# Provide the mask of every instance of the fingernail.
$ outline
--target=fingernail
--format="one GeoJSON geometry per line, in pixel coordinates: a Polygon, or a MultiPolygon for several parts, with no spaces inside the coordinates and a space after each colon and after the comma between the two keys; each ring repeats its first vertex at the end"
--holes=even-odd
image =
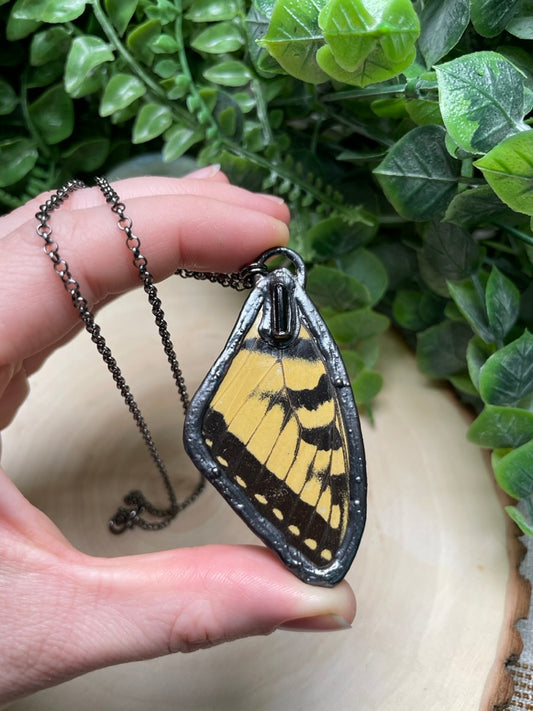
{"type": "Polygon", "coordinates": [[[270,200],[278,204],[282,204],[285,202],[283,198],[275,195],[263,193],[259,193],[260,196],[270,200]]]}
{"type": "Polygon", "coordinates": [[[346,630],[351,628],[351,624],[340,615],[332,614],[327,614],[314,617],[306,617],[294,620],[288,621],[282,624],[279,629],[287,631],[308,631],[312,632],[319,631],[333,631],[346,630]]]}
{"type": "Polygon", "coordinates": [[[194,171],[184,176],[186,178],[198,179],[202,179],[211,178],[219,172],[221,168],[220,164],[213,164],[194,171]]]}

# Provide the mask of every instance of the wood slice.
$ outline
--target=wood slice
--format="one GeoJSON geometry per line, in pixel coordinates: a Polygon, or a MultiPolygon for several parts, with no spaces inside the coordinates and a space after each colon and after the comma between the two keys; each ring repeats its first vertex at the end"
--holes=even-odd
{"type": "MultiPolygon", "coordinates": [[[[302,634],[287,632],[233,642],[215,649],[103,669],[13,704],[13,711],[38,711],[63,709],[121,711],[166,711],[174,707],[184,711],[300,711],[330,707],[340,711],[489,711],[511,690],[505,684],[504,661],[518,647],[512,624],[523,609],[524,589],[519,580],[514,542],[484,455],[464,438],[470,417],[448,390],[431,383],[417,371],[414,357],[398,337],[386,335],[379,366],[386,384],[375,405],[375,426],[363,417],[369,476],[369,516],[361,548],[348,577],[358,597],[358,615],[353,629],[342,633],[302,634]]],[[[45,511],[77,547],[92,555],[113,556],[215,542],[258,542],[212,487],[168,529],[158,533],[136,531],[114,538],[105,525],[126,491],[136,487],[165,504],[159,480],[142,442],[91,341],[83,332],[74,341],[57,352],[33,379],[31,395],[4,437],[3,465],[32,502],[45,511]]],[[[116,300],[99,315],[103,331],[149,423],[182,499],[193,488],[198,476],[182,449],[182,410],[142,292],[116,300]]],[[[196,387],[223,346],[238,313],[241,296],[216,286],[171,278],[160,289],[176,349],[191,390],[196,387]]]]}

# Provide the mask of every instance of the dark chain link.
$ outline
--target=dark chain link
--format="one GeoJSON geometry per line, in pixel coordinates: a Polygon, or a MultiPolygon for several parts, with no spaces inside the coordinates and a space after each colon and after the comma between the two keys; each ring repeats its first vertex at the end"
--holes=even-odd
{"type": "MultiPolygon", "coordinates": [[[[69,180],[39,208],[36,217],[39,223],[36,232],[44,241],[44,251],[50,259],[56,272],[63,284],[114,381],[140,432],[152,458],[162,478],[169,500],[169,506],[165,508],[156,507],[138,490],[132,491],[124,497],[125,507],[120,507],[109,522],[110,530],[115,533],[137,526],[147,530],[158,530],[167,526],[177,514],[195,501],[206,484],[203,477],[194,490],[184,501],[178,502],[165,465],[154,443],[151,433],[111,351],[106,342],[86,300],[81,293],[79,284],[72,276],[67,261],[60,256],[58,243],[52,238],[53,231],[50,225],[50,214],[65,202],[73,192],[87,186],[80,180],[69,180]],[[146,513],[157,520],[148,520],[141,515],[146,513]]],[[[174,349],[160,300],[146,258],[141,252],[140,238],[133,233],[132,219],[125,215],[125,205],[105,178],[96,178],[96,182],[112,210],[118,217],[117,225],[126,235],[126,245],[133,255],[133,263],[137,269],[150,305],[182,404],[184,412],[188,410],[189,398],[183,376],[174,349]]],[[[252,287],[254,274],[263,269],[254,264],[234,274],[225,274],[197,272],[181,269],[176,272],[179,276],[203,279],[240,290],[252,287]]]]}

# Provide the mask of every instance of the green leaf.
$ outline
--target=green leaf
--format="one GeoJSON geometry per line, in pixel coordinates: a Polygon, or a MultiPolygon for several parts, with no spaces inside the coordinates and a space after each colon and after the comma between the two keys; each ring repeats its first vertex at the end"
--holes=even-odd
{"type": "Polygon", "coordinates": [[[127,36],[126,43],[127,48],[137,57],[150,66],[153,59],[153,54],[151,48],[154,43],[161,33],[161,22],[157,19],[150,19],[145,22],[134,27],[127,36]]]}
{"type": "Polygon", "coordinates": [[[341,218],[333,216],[323,219],[310,228],[307,235],[307,241],[313,252],[314,260],[323,261],[347,253],[369,242],[372,238],[376,231],[376,227],[357,222],[349,224],[341,218]]]}
{"type": "Polygon", "coordinates": [[[449,62],[436,67],[441,112],[446,128],[459,147],[472,153],[485,153],[509,136],[519,133],[528,128],[523,119],[525,111],[524,86],[524,76],[514,65],[501,55],[491,51],[483,51],[462,56],[449,62]]]}
{"type": "Polygon", "coordinates": [[[26,138],[10,138],[0,141],[0,163],[2,166],[2,171],[0,171],[0,187],[8,186],[18,182],[34,168],[38,158],[38,152],[34,142],[26,138]]]}
{"type": "MultiPolygon", "coordinates": [[[[260,42],[267,33],[270,22],[270,12],[263,10],[257,6],[257,3],[253,3],[245,19],[245,23],[247,42],[247,49],[252,63],[256,71],[262,76],[267,77],[271,77],[284,72],[278,62],[270,54],[266,48],[261,46],[260,42]]],[[[272,0],[272,7],[275,1],[272,0]]]]}
{"type": "Polygon", "coordinates": [[[241,31],[238,25],[233,22],[219,22],[208,27],[199,33],[190,43],[195,50],[207,53],[218,54],[237,51],[244,43],[244,39],[241,31]]]}
{"type": "Polygon", "coordinates": [[[483,287],[477,288],[474,279],[468,279],[458,283],[448,282],[448,287],[450,295],[460,311],[475,332],[481,339],[487,343],[494,342],[496,339],[489,324],[486,311],[483,287]]]}
{"type": "Polygon", "coordinates": [[[195,23],[212,22],[227,20],[231,20],[236,17],[240,9],[238,0],[193,0],[185,15],[186,19],[190,20],[195,23]]]}
{"type": "Polygon", "coordinates": [[[351,382],[355,400],[359,406],[369,404],[376,396],[380,391],[383,385],[383,379],[381,375],[375,371],[365,370],[353,379],[351,382]]]}
{"type": "Polygon", "coordinates": [[[419,47],[427,66],[431,67],[453,49],[459,41],[467,27],[470,19],[470,0],[429,0],[424,5],[420,18],[421,24],[421,31],[419,41],[419,47]]]}
{"type": "Polygon", "coordinates": [[[89,138],[76,143],[63,154],[62,160],[72,173],[81,172],[91,173],[102,166],[109,154],[110,148],[110,141],[106,138],[89,138]]]}
{"type": "Polygon", "coordinates": [[[528,535],[533,536],[533,527],[527,520],[525,516],[517,507],[513,506],[506,506],[505,510],[509,516],[517,525],[524,534],[528,535]]]}
{"type": "Polygon", "coordinates": [[[482,185],[459,192],[454,198],[449,205],[444,217],[445,221],[453,223],[463,227],[469,228],[499,220],[507,214],[510,214],[509,208],[500,200],[489,185],[482,185]]]}
{"type": "Polygon", "coordinates": [[[479,391],[480,370],[489,357],[494,353],[495,346],[487,344],[478,336],[474,336],[470,341],[467,348],[467,365],[470,378],[477,391],[479,391]]]}
{"type": "Polygon", "coordinates": [[[65,70],[64,81],[65,88],[69,95],[76,97],[79,96],[79,90],[83,83],[89,76],[93,70],[103,63],[113,61],[114,55],[110,45],[98,37],[89,35],[76,37],[72,43],[67,59],[65,70]]]}
{"type": "Polygon", "coordinates": [[[203,139],[203,133],[183,126],[173,126],[165,135],[165,144],[163,150],[163,161],[168,162],[178,159],[185,153],[195,144],[203,139]]]}
{"type": "Polygon", "coordinates": [[[50,145],[56,144],[70,136],[74,128],[74,109],[72,100],[61,85],[55,85],[46,90],[41,96],[32,103],[29,108],[31,118],[37,130],[45,142],[50,145]]]}
{"type": "Polygon", "coordinates": [[[269,28],[263,39],[259,41],[260,46],[265,47],[287,73],[303,81],[314,83],[320,83],[326,81],[328,76],[318,65],[316,59],[316,52],[324,43],[322,32],[318,24],[319,12],[328,0],[277,0],[272,11],[269,28]]]}
{"type": "Polygon", "coordinates": [[[425,374],[433,378],[445,378],[463,372],[466,367],[466,354],[467,346],[472,334],[469,326],[461,321],[445,321],[423,331],[417,335],[417,361],[419,369],[425,374]]]}
{"type": "Polygon", "coordinates": [[[529,0],[522,0],[522,6],[518,13],[507,25],[505,29],[511,34],[521,39],[530,40],[528,39],[533,39],[533,3],[529,0]]]}
{"type": "Polygon", "coordinates": [[[443,300],[431,293],[402,289],[396,293],[393,304],[393,315],[398,324],[403,328],[416,332],[422,331],[442,320],[443,314],[443,300]]]}
{"type": "Polygon", "coordinates": [[[513,450],[507,454],[497,462],[494,468],[494,472],[497,480],[502,489],[515,498],[528,497],[533,491],[533,439],[527,443],[513,450]]]}
{"type": "Polygon", "coordinates": [[[482,447],[491,448],[513,448],[518,447],[533,439],[533,412],[518,408],[487,405],[471,425],[468,431],[467,436],[470,441],[482,447]]]}
{"type": "Polygon", "coordinates": [[[514,210],[529,215],[533,215],[533,130],[529,130],[510,137],[501,143],[480,159],[475,162],[475,166],[481,170],[488,183],[501,200],[514,210]]]}
{"type": "Polygon", "coordinates": [[[329,329],[337,342],[348,346],[356,344],[379,335],[386,331],[390,325],[387,317],[374,311],[368,307],[347,311],[329,316],[326,320],[329,329]]]}
{"type": "Polygon", "coordinates": [[[86,4],[90,0],[69,0],[69,2],[57,2],[57,0],[22,0],[17,3],[16,17],[20,19],[52,23],[62,23],[71,21],[77,19],[84,12],[86,4]]]}
{"type": "Polygon", "coordinates": [[[518,319],[520,307],[520,293],[518,289],[510,279],[503,275],[501,271],[494,265],[489,276],[486,288],[486,310],[490,327],[495,336],[496,340],[503,340],[518,319]]]}
{"type": "Polygon", "coordinates": [[[502,32],[518,10],[522,0],[471,0],[471,18],[476,32],[485,37],[494,37],[502,32]]]}
{"type": "Polygon", "coordinates": [[[123,109],[145,94],[146,90],[146,86],[140,79],[133,75],[119,73],[112,76],[105,89],[101,101],[99,111],[100,116],[109,116],[115,112],[123,109]]]}
{"type": "Polygon", "coordinates": [[[425,262],[428,269],[433,271],[444,281],[460,281],[467,278],[476,271],[479,261],[479,246],[468,231],[450,223],[440,222],[431,222],[425,228],[423,235],[423,245],[419,260],[425,262]]]}
{"type": "Polygon", "coordinates": [[[443,214],[456,191],[461,168],[461,164],[450,156],[445,145],[445,131],[441,126],[429,126],[417,127],[405,135],[392,147],[387,156],[377,167],[374,172],[386,196],[401,216],[417,221],[424,221],[443,214]]]}
{"type": "Polygon", "coordinates": [[[166,131],[172,125],[172,114],[169,108],[165,106],[151,102],[143,106],[137,116],[133,127],[132,140],[133,144],[140,144],[151,140],[157,137],[166,131]]]}
{"type": "Polygon", "coordinates": [[[62,58],[67,55],[71,40],[71,36],[64,27],[58,26],[54,26],[33,35],[30,50],[30,63],[34,66],[41,66],[57,59],[62,58]]]}
{"type": "Polygon", "coordinates": [[[489,404],[514,406],[533,391],[533,336],[526,329],[520,337],[491,355],[480,370],[480,393],[484,401],[489,404]]]}
{"type": "Polygon", "coordinates": [[[367,249],[359,248],[342,257],[338,261],[338,266],[341,271],[352,277],[365,286],[368,292],[370,306],[378,303],[387,289],[388,283],[388,278],[386,270],[380,259],[367,249]]]}
{"type": "Polygon", "coordinates": [[[13,42],[25,38],[39,28],[41,23],[38,21],[25,19],[19,15],[19,11],[20,7],[24,10],[28,3],[28,0],[16,0],[9,15],[6,30],[6,37],[8,41],[13,42]]]}
{"type": "Polygon", "coordinates": [[[309,272],[307,286],[308,293],[318,307],[330,307],[338,311],[346,311],[356,309],[369,303],[369,293],[365,286],[353,278],[333,268],[320,265],[315,265],[309,272]]]}
{"type": "Polygon", "coordinates": [[[105,0],[105,9],[118,33],[120,36],[124,34],[136,10],[138,4],[138,0],[105,0]]]}
{"type": "Polygon", "coordinates": [[[19,102],[17,95],[11,85],[4,80],[0,78],[0,115],[6,115],[12,112],[19,102]]]}
{"type": "Polygon", "coordinates": [[[216,84],[223,86],[238,87],[246,85],[254,77],[246,64],[237,60],[227,60],[216,64],[210,67],[203,72],[204,77],[208,80],[216,84]]]}

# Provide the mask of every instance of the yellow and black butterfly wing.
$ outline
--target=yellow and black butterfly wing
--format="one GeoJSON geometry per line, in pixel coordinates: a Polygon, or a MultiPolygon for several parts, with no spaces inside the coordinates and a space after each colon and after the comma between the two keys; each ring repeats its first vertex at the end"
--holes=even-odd
{"type": "Polygon", "coordinates": [[[264,337],[262,330],[269,293],[266,284],[250,296],[225,350],[195,396],[186,419],[185,445],[192,459],[246,522],[280,557],[293,572],[307,582],[331,586],[344,577],[356,552],[364,525],[366,484],[363,449],[353,395],[337,349],[320,317],[299,286],[295,286],[294,302],[298,311],[291,338],[281,344],[264,337]]]}

